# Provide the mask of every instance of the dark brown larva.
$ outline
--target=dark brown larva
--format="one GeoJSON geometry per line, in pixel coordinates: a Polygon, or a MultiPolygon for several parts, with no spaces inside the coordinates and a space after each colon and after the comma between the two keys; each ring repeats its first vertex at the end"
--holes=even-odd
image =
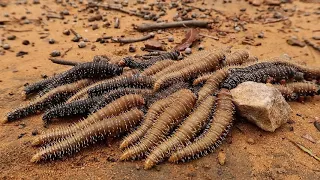
{"type": "Polygon", "coordinates": [[[164,99],[157,101],[149,107],[148,111],[145,118],[144,119],[143,123],[136,130],[131,133],[121,142],[120,147],[122,149],[127,148],[128,146],[133,144],[142,138],[144,134],[148,131],[155,121],[164,110],[172,104],[177,97],[175,96],[180,95],[180,92],[176,92],[164,99]]]}
{"type": "Polygon", "coordinates": [[[166,157],[170,156],[171,152],[179,146],[184,146],[194,138],[200,131],[206,123],[213,108],[214,103],[216,98],[212,96],[209,96],[191,113],[176,131],[171,137],[162,143],[153,150],[148,156],[145,162],[144,167],[145,169],[149,169],[161,161],[166,157]]]}
{"type": "Polygon", "coordinates": [[[221,62],[225,57],[224,52],[222,51],[218,51],[214,53],[212,53],[212,52],[203,57],[193,64],[178,70],[169,74],[166,74],[156,80],[153,87],[154,87],[154,91],[156,91],[163,87],[170,85],[178,81],[191,79],[191,78],[195,77],[200,74],[206,73],[211,71],[217,69],[218,65],[219,67],[221,62]]]}
{"type": "Polygon", "coordinates": [[[239,50],[235,52],[226,56],[226,59],[224,64],[228,66],[235,65],[240,65],[246,62],[249,56],[249,53],[247,51],[243,50],[239,50]]]}
{"type": "Polygon", "coordinates": [[[121,155],[120,160],[128,160],[129,158],[133,158],[138,157],[146,153],[158,143],[161,142],[170,131],[174,127],[181,122],[186,115],[190,113],[190,112],[194,106],[196,100],[195,96],[191,91],[186,89],[181,89],[183,90],[178,91],[180,94],[172,104],[164,110],[164,111],[159,117],[152,127],[147,132],[143,138],[139,143],[128,149],[121,155]]]}
{"type": "Polygon", "coordinates": [[[207,80],[203,87],[202,87],[198,93],[198,102],[200,102],[207,97],[213,94],[219,90],[220,88],[220,84],[226,79],[229,74],[229,72],[228,67],[217,70],[217,71],[214,72],[212,76],[207,80]]]}
{"type": "Polygon", "coordinates": [[[143,88],[149,88],[153,86],[154,80],[149,76],[136,75],[133,75],[129,76],[121,76],[114,78],[99,84],[99,85],[93,87],[88,90],[88,93],[90,97],[94,96],[98,96],[103,94],[111,90],[121,87],[143,88]]]}
{"type": "Polygon", "coordinates": [[[225,138],[233,122],[233,117],[235,110],[232,100],[232,97],[229,90],[223,89],[218,94],[217,104],[213,119],[209,129],[202,135],[191,144],[177,151],[170,156],[169,162],[177,162],[181,160],[185,160],[187,159],[199,157],[199,155],[205,155],[210,152],[217,148],[222,142],[225,138]]]}
{"type": "Polygon", "coordinates": [[[3,122],[4,123],[10,121],[16,120],[34,114],[38,111],[41,111],[49,107],[51,107],[59,103],[63,102],[67,99],[79,89],[80,89],[86,86],[92,82],[92,81],[88,79],[84,79],[73,83],[71,84],[67,84],[53,89],[47,93],[40,97],[38,97],[33,101],[9,113],[8,113],[3,122]]]}
{"type": "Polygon", "coordinates": [[[141,75],[150,76],[151,76],[162,70],[167,67],[175,63],[177,61],[169,60],[164,60],[162,61],[156,62],[155,64],[144,70],[141,74],[141,75]]]}
{"type": "Polygon", "coordinates": [[[83,129],[84,129],[91,124],[92,124],[105,118],[117,115],[133,107],[139,106],[143,104],[144,104],[144,98],[140,95],[136,95],[130,94],[121,97],[112,102],[103,108],[94,113],[90,115],[85,119],[76,123],[72,126],[68,127],[64,127],[51,130],[38,136],[32,143],[34,145],[38,145],[43,143],[46,142],[58,139],[72,134],[78,130],[83,129]]]}
{"type": "Polygon", "coordinates": [[[32,157],[31,162],[38,162],[42,160],[45,160],[52,157],[61,157],[65,154],[70,154],[74,152],[78,152],[81,148],[85,146],[89,143],[94,143],[98,137],[99,138],[109,136],[115,136],[120,133],[128,131],[133,127],[137,125],[141,120],[143,116],[143,112],[135,108],[134,109],[111,118],[104,119],[89,126],[82,130],[77,132],[68,138],[54,143],[50,146],[45,147],[37,153],[32,157]]]}

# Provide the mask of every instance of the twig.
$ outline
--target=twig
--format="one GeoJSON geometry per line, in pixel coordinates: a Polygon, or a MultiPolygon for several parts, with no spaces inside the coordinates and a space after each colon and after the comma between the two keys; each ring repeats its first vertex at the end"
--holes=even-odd
{"type": "Polygon", "coordinates": [[[284,21],[288,19],[288,17],[284,17],[284,18],[277,19],[271,18],[266,19],[263,23],[264,24],[274,23],[284,21]]]}
{"type": "Polygon", "coordinates": [[[319,161],[320,161],[320,158],[316,155],[310,150],[306,148],[306,147],[301,144],[297,142],[295,142],[292,140],[288,139],[288,140],[303,151],[308,154],[315,159],[319,161]]]}
{"type": "Polygon", "coordinates": [[[81,64],[81,62],[69,61],[61,59],[49,58],[49,60],[50,60],[54,63],[63,65],[76,66],[76,65],[81,64]]]}
{"type": "Polygon", "coordinates": [[[31,29],[20,30],[14,29],[6,29],[7,31],[12,32],[28,32],[33,30],[31,29]]]}
{"type": "Polygon", "coordinates": [[[70,29],[71,33],[72,33],[76,36],[72,39],[72,41],[77,42],[81,39],[82,39],[82,36],[78,33],[72,29],[70,29]]]}
{"type": "Polygon", "coordinates": [[[122,44],[131,43],[143,41],[153,38],[156,35],[153,33],[149,33],[148,35],[136,38],[116,38],[112,39],[113,42],[117,42],[122,44]]]}
{"type": "Polygon", "coordinates": [[[200,34],[198,35],[202,36],[214,39],[215,40],[219,40],[219,38],[217,37],[204,34],[200,34]]]}
{"type": "Polygon", "coordinates": [[[118,17],[115,17],[114,20],[115,21],[114,24],[114,28],[115,28],[119,29],[120,27],[120,21],[118,17]]]}
{"type": "Polygon", "coordinates": [[[312,42],[306,39],[303,41],[308,45],[315,49],[315,50],[320,51],[320,46],[315,43],[312,42]]]}
{"type": "Polygon", "coordinates": [[[45,17],[47,17],[47,19],[59,19],[63,20],[64,18],[64,16],[53,14],[49,14],[45,17]]]}
{"type": "Polygon", "coordinates": [[[61,56],[63,58],[71,49],[72,51],[73,46],[72,46],[66,50],[61,56]]]}
{"type": "Polygon", "coordinates": [[[182,21],[174,22],[162,23],[144,24],[139,25],[134,28],[139,31],[144,31],[160,29],[170,28],[183,27],[196,27],[207,28],[209,23],[211,22],[207,21],[203,21],[193,20],[190,20],[186,21],[182,21]]]}

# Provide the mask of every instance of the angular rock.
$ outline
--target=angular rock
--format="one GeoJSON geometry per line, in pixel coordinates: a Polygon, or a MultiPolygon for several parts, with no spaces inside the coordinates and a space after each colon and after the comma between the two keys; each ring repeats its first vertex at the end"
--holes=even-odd
{"type": "Polygon", "coordinates": [[[256,6],[260,6],[263,2],[263,0],[252,0],[251,3],[252,5],[256,6]]]}
{"type": "Polygon", "coordinates": [[[303,47],[305,46],[305,43],[297,39],[292,37],[292,38],[287,39],[287,43],[292,46],[296,46],[303,47]]]}
{"type": "Polygon", "coordinates": [[[242,83],[235,88],[231,90],[235,105],[236,105],[238,113],[249,121],[255,124],[263,130],[273,132],[283,124],[285,124],[290,118],[291,109],[289,105],[278,90],[265,84],[253,82],[248,82],[242,83]]]}
{"type": "Polygon", "coordinates": [[[161,42],[154,40],[149,40],[145,42],[145,47],[146,49],[159,50],[163,50],[165,49],[163,45],[162,43],[161,45],[161,42]]]}

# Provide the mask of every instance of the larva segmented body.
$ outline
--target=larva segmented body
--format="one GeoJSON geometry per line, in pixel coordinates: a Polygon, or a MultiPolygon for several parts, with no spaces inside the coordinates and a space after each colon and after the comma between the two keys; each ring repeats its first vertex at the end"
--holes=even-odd
{"type": "Polygon", "coordinates": [[[166,59],[171,60],[177,60],[180,54],[180,52],[178,51],[171,51],[173,52],[169,52],[163,53],[158,56],[152,57],[151,59],[142,61],[140,62],[134,61],[131,57],[127,57],[123,59],[122,65],[127,66],[134,69],[138,68],[139,69],[144,69],[149,67],[150,66],[154,65],[155,63],[166,59]]]}
{"type": "Polygon", "coordinates": [[[235,65],[240,65],[246,62],[249,56],[249,53],[247,51],[243,50],[239,50],[235,52],[226,56],[225,62],[224,64],[228,66],[235,65]]]}
{"type": "Polygon", "coordinates": [[[158,72],[159,72],[165,68],[175,63],[175,61],[171,60],[164,60],[162,61],[156,62],[155,64],[144,70],[141,74],[141,75],[150,76],[151,76],[157,73],[158,72]]]}
{"type": "Polygon", "coordinates": [[[188,158],[194,158],[200,155],[205,155],[210,152],[217,148],[222,142],[225,138],[233,122],[233,117],[235,110],[235,108],[232,101],[232,97],[229,91],[230,90],[222,89],[221,90],[218,95],[216,110],[214,114],[213,119],[210,125],[210,128],[202,135],[189,145],[173,153],[169,158],[169,162],[177,162],[181,160],[184,160],[188,158]]]}
{"type": "Polygon", "coordinates": [[[238,72],[231,73],[227,79],[226,79],[222,85],[222,88],[232,89],[236,87],[239,84],[243,82],[249,81],[260,82],[265,82],[270,78],[277,80],[294,78],[299,80],[302,78],[303,74],[299,72],[297,72],[295,68],[290,67],[286,66],[273,66],[269,68],[267,68],[259,69],[250,73],[238,72]]]}
{"type": "Polygon", "coordinates": [[[192,85],[194,85],[195,86],[205,82],[215,73],[209,72],[211,73],[206,73],[200,76],[199,76],[194,80],[192,85]]]}
{"type": "Polygon", "coordinates": [[[289,66],[294,68],[303,73],[304,73],[305,80],[306,79],[314,79],[319,80],[320,78],[320,67],[312,67],[301,65],[297,63],[287,61],[283,61],[279,60],[272,63],[279,65],[288,66],[289,66]]]}
{"type": "Polygon", "coordinates": [[[32,157],[31,162],[38,162],[42,160],[46,160],[52,156],[62,157],[63,155],[67,153],[69,154],[75,151],[79,151],[81,147],[85,146],[87,142],[94,143],[98,137],[99,138],[109,136],[115,136],[120,133],[128,131],[140,122],[143,116],[143,112],[135,108],[131,110],[114,117],[108,118],[101,121],[95,123],[80,131],[78,131],[67,139],[62,140],[54,143],[50,146],[45,147],[37,153],[32,157]]]}
{"type": "Polygon", "coordinates": [[[41,91],[46,88],[47,85],[51,83],[59,77],[57,76],[51,76],[53,77],[49,77],[45,79],[44,79],[32,84],[25,87],[24,89],[23,96],[25,96],[25,97],[31,94],[36,93],[40,91],[41,91]]]}
{"type": "Polygon", "coordinates": [[[33,114],[37,112],[37,111],[41,111],[56,104],[60,103],[64,101],[78,90],[86,86],[92,82],[88,79],[84,79],[73,83],[72,84],[68,84],[55,88],[42,96],[37,98],[33,101],[29,103],[25,106],[23,106],[7,114],[6,118],[3,122],[11,121],[19,119],[33,114]]]}
{"type": "Polygon", "coordinates": [[[215,70],[219,66],[221,61],[225,58],[224,52],[222,51],[217,51],[219,52],[212,53],[212,52],[203,57],[196,62],[191,65],[172,73],[164,75],[156,80],[154,84],[154,91],[156,91],[163,87],[167,86],[176,82],[180,80],[187,80],[192,78],[200,74],[206,73],[210,71],[215,70]]]}
{"type": "Polygon", "coordinates": [[[284,98],[288,100],[292,100],[297,99],[296,93],[295,95],[293,91],[291,88],[284,86],[286,85],[277,84],[271,85],[271,84],[269,85],[275,88],[281,93],[284,98]]]}
{"type": "Polygon", "coordinates": [[[153,150],[148,156],[145,162],[144,167],[145,169],[149,169],[162,160],[172,152],[176,147],[185,145],[193,139],[196,135],[203,128],[207,121],[211,113],[216,98],[212,96],[209,96],[192,112],[186,119],[171,137],[162,143],[153,150]]]}
{"type": "Polygon", "coordinates": [[[130,95],[126,95],[119,98],[107,105],[103,108],[94,113],[89,115],[86,119],[82,120],[70,127],[64,127],[51,130],[50,131],[39,136],[34,140],[32,144],[35,145],[61,138],[72,134],[78,130],[83,129],[84,129],[91,124],[92,124],[105,118],[117,115],[133,107],[135,107],[140,106],[144,104],[144,98],[140,95],[128,94],[130,95]]]}
{"type": "Polygon", "coordinates": [[[126,148],[130,145],[134,144],[136,142],[140,139],[141,139],[144,134],[148,131],[156,119],[166,108],[170,106],[177,97],[177,96],[181,95],[180,92],[177,92],[172,94],[166,98],[155,102],[155,103],[150,106],[142,124],[136,130],[131,133],[121,142],[120,147],[122,149],[126,148]]]}
{"type": "Polygon", "coordinates": [[[134,75],[130,76],[121,76],[116,78],[110,79],[93,87],[88,90],[88,93],[90,97],[94,96],[98,96],[103,94],[111,90],[121,87],[125,87],[142,88],[148,88],[152,87],[154,82],[152,78],[148,76],[134,75]]]}
{"type": "Polygon", "coordinates": [[[115,64],[111,64],[103,62],[89,62],[85,63],[82,63],[73,67],[73,68],[59,75],[57,79],[49,85],[46,89],[48,89],[56,87],[64,84],[71,83],[78,80],[88,78],[105,78],[109,76],[119,75],[123,72],[123,68],[115,64]]]}
{"type": "Polygon", "coordinates": [[[196,100],[195,96],[191,91],[186,89],[181,89],[183,90],[178,91],[180,94],[172,104],[164,110],[164,111],[159,117],[152,127],[148,131],[144,137],[139,143],[128,149],[124,152],[120,158],[120,160],[126,160],[130,158],[134,158],[149,151],[157,143],[161,142],[170,131],[174,127],[182,121],[184,116],[190,113],[194,105],[196,100]]]}
{"type": "Polygon", "coordinates": [[[226,79],[230,72],[228,67],[227,67],[220,69],[214,72],[212,76],[207,80],[203,87],[199,90],[198,95],[198,102],[200,102],[207,97],[213,94],[219,90],[220,88],[220,84],[226,79]]]}
{"type": "Polygon", "coordinates": [[[295,83],[290,83],[286,84],[287,87],[291,89],[295,93],[299,96],[313,96],[317,94],[319,94],[319,86],[316,85],[316,84],[308,82],[293,82],[295,83]]]}
{"type": "Polygon", "coordinates": [[[206,59],[213,55],[214,55],[218,52],[226,52],[222,50],[205,50],[198,53],[194,54],[193,54],[185,59],[167,67],[168,68],[165,68],[161,71],[157,73],[152,76],[155,79],[157,79],[165,75],[182,69],[189,66],[194,63],[196,63],[202,59],[206,59]]]}

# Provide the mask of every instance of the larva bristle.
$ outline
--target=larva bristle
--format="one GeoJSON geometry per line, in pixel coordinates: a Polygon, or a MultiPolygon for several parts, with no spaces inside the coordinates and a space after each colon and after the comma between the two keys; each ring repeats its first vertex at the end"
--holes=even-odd
{"type": "Polygon", "coordinates": [[[236,65],[240,65],[246,62],[247,62],[248,56],[249,58],[249,53],[247,51],[243,50],[239,50],[235,52],[226,56],[225,63],[225,65],[229,66],[236,65]]]}
{"type": "Polygon", "coordinates": [[[105,118],[117,115],[131,108],[143,105],[144,103],[144,99],[141,95],[137,95],[129,94],[130,95],[126,95],[119,98],[107,105],[103,108],[92,114],[91,114],[85,119],[76,123],[72,126],[68,127],[64,127],[51,130],[48,132],[39,136],[34,140],[32,144],[34,145],[38,145],[42,143],[50,141],[64,137],[72,134],[78,130],[83,129],[84,129],[91,124],[101,120],[105,118]]]}
{"type": "Polygon", "coordinates": [[[294,83],[289,83],[285,85],[289,88],[292,89],[293,92],[299,96],[313,96],[317,94],[319,90],[319,86],[313,83],[309,82],[292,82],[294,83]]]}
{"type": "Polygon", "coordinates": [[[213,72],[214,73],[210,72],[208,73],[206,73],[197,77],[193,82],[192,85],[194,86],[198,85],[207,81],[211,76],[212,75],[215,73],[213,72]]]}
{"type": "Polygon", "coordinates": [[[63,102],[75,92],[78,91],[76,90],[85,86],[91,82],[91,80],[85,79],[77,82],[71,83],[73,84],[68,84],[55,88],[47,93],[43,96],[37,98],[33,101],[7,114],[7,121],[12,121],[17,120],[36,113],[36,112],[41,111],[49,107],[51,107],[59,103],[63,102]]]}
{"type": "Polygon", "coordinates": [[[164,111],[159,117],[152,127],[148,130],[147,134],[143,137],[139,143],[128,149],[121,155],[120,160],[125,160],[136,157],[141,154],[145,153],[157,143],[161,142],[170,131],[174,127],[181,122],[186,115],[190,113],[190,112],[194,106],[196,100],[195,96],[191,91],[186,89],[182,89],[176,93],[180,94],[172,104],[164,110],[164,111]]]}
{"type": "Polygon", "coordinates": [[[225,67],[225,68],[220,69],[214,72],[209,78],[201,89],[199,90],[198,95],[198,102],[200,102],[207,97],[213,94],[219,90],[220,86],[221,83],[226,79],[229,74],[229,67],[225,67]]]}
{"type": "Polygon", "coordinates": [[[59,77],[57,76],[51,76],[53,77],[49,77],[45,79],[39,81],[30,85],[27,85],[24,89],[22,95],[26,97],[25,98],[29,95],[35,93],[37,93],[42,90],[46,88],[47,85],[51,83],[56,79],[59,77]]]}
{"type": "Polygon", "coordinates": [[[186,119],[171,137],[162,143],[153,150],[148,156],[145,162],[144,167],[145,169],[149,169],[151,168],[159,162],[163,160],[164,157],[170,156],[170,152],[176,148],[177,147],[182,145],[186,145],[186,143],[192,140],[200,131],[207,121],[208,118],[211,113],[216,98],[212,96],[209,96],[200,104],[199,105],[186,119]]]}
{"type": "Polygon", "coordinates": [[[86,128],[76,132],[76,133],[64,140],[54,143],[50,146],[43,149],[37,153],[32,157],[31,162],[38,162],[42,160],[48,159],[52,154],[53,156],[57,154],[63,156],[63,154],[67,152],[69,154],[75,151],[79,151],[81,147],[85,146],[85,143],[94,143],[96,137],[114,136],[120,133],[125,132],[129,130],[133,127],[139,123],[143,116],[143,112],[135,108],[134,109],[111,118],[104,119],[91,125],[86,128]]]}
{"type": "Polygon", "coordinates": [[[126,57],[119,63],[123,66],[126,66],[131,68],[134,69],[144,69],[149,67],[153,65],[158,62],[162,61],[166,59],[171,60],[177,60],[180,54],[180,52],[178,51],[173,51],[171,52],[167,52],[163,53],[158,56],[152,57],[151,59],[138,62],[139,61],[135,61],[132,57],[126,57]]]}
{"type": "Polygon", "coordinates": [[[198,53],[194,54],[193,54],[183,60],[173,64],[165,68],[152,76],[154,79],[158,79],[165,75],[182,69],[191,65],[192,64],[197,63],[199,60],[204,59],[209,57],[217,52],[224,52],[226,51],[218,50],[205,50],[198,53]]]}
{"type": "Polygon", "coordinates": [[[166,98],[155,102],[155,103],[150,106],[142,124],[136,130],[131,133],[121,142],[120,147],[122,149],[126,148],[131,145],[133,144],[143,137],[145,134],[150,128],[155,121],[156,119],[166,108],[170,106],[180,93],[181,92],[177,92],[172,94],[166,98]]]}
{"type": "Polygon", "coordinates": [[[216,52],[207,52],[209,53],[203,55],[203,57],[196,62],[188,66],[171,73],[163,75],[164,76],[160,77],[155,81],[154,86],[154,91],[156,91],[163,87],[165,87],[174,83],[178,81],[184,80],[188,80],[201,74],[209,72],[213,70],[217,69],[221,62],[225,57],[225,55],[223,51],[218,51],[216,52]]]}
{"type": "Polygon", "coordinates": [[[119,75],[123,72],[123,68],[115,64],[113,64],[102,62],[85,62],[87,63],[82,63],[75,66],[71,69],[67,71],[60,74],[57,79],[56,79],[44,90],[46,91],[55,87],[74,82],[81,79],[90,78],[92,79],[97,78],[105,78],[110,76],[119,75]]]}
{"type": "Polygon", "coordinates": [[[177,62],[173,61],[174,60],[164,60],[162,61],[156,62],[155,64],[144,70],[141,74],[141,75],[150,76],[151,76],[157,73],[158,72],[159,72],[165,68],[177,62]]]}
{"type": "Polygon", "coordinates": [[[123,87],[142,88],[148,88],[152,87],[154,82],[152,78],[148,76],[134,75],[130,76],[122,76],[115,78],[111,79],[89,89],[88,92],[88,93],[90,97],[94,96],[98,96],[103,94],[111,90],[118,89],[116,88],[123,87]]]}
{"type": "Polygon", "coordinates": [[[297,95],[295,94],[291,88],[284,86],[286,85],[277,84],[273,84],[273,85],[269,83],[266,84],[277,89],[282,95],[285,99],[289,100],[293,100],[297,99],[297,95]]]}
{"type": "Polygon", "coordinates": [[[231,126],[233,121],[233,117],[235,110],[235,108],[232,101],[232,97],[229,91],[225,89],[221,89],[218,95],[216,110],[214,114],[213,119],[210,125],[210,128],[202,135],[191,144],[175,152],[169,157],[169,162],[177,162],[181,160],[184,160],[188,158],[194,158],[199,157],[200,154],[205,155],[207,151],[212,151],[220,145],[226,136],[231,126]]]}

